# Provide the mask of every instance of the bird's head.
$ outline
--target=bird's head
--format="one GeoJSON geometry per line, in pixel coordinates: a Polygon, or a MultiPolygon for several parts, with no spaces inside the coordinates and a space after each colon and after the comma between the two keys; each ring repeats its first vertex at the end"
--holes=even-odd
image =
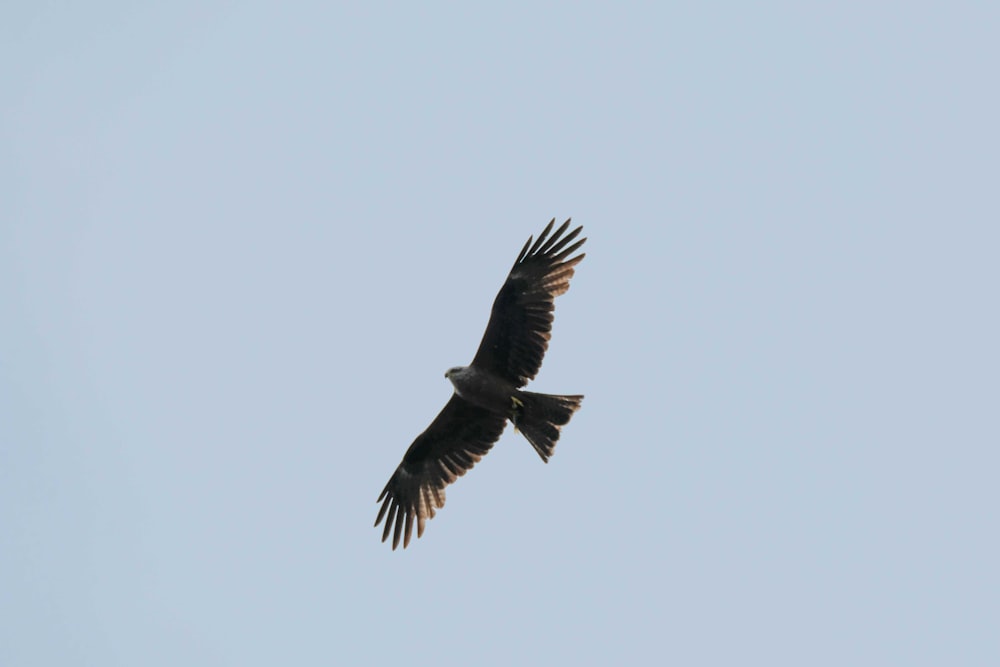
{"type": "Polygon", "coordinates": [[[465,368],[463,367],[452,367],[445,372],[445,378],[449,379],[458,374],[465,368]]]}

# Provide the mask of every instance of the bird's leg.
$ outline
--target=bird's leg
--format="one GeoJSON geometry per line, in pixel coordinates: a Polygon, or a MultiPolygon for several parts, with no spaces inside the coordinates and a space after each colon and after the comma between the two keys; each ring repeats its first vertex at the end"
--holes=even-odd
{"type": "Polygon", "coordinates": [[[523,413],[524,403],[515,395],[511,395],[511,415],[510,417],[511,421],[514,425],[516,432],[518,429],[518,424],[523,413]]]}

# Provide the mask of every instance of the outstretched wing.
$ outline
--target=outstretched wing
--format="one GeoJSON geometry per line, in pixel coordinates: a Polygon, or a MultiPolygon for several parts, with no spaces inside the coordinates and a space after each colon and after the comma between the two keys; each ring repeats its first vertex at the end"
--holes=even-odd
{"type": "Polygon", "coordinates": [[[417,523],[417,537],[422,536],[426,523],[445,502],[445,487],[474,466],[490,449],[499,438],[505,426],[505,418],[475,406],[455,394],[426,430],[415,439],[376,502],[382,502],[375,525],[386,519],[382,539],[383,543],[393,532],[393,550],[397,548],[402,536],[404,549],[411,539],[414,519],[417,523]]]}
{"type": "Polygon", "coordinates": [[[585,253],[569,258],[587,239],[582,239],[566,248],[582,231],[582,226],[563,236],[570,223],[569,218],[548,238],[554,224],[553,218],[532,246],[532,237],[527,241],[494,302],[489,323],[472,364],[513,382],[518,387],[523,386],[537,374],[549,342],[554,310],[554,298],[568,290],[570,278],[574,275],[574,266],[584,258],[585,253]]]}

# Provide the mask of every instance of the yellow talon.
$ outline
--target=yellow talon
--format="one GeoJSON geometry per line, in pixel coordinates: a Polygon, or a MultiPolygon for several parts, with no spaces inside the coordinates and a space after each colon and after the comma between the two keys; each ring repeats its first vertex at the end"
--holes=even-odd
{"type": "Polygon", "coordinates": [[[512,395],[511,398],[512,407],[510,419],[514,426],[515,432],[519,431],[518,424],[524,406],[523,401],[512,395]]]}

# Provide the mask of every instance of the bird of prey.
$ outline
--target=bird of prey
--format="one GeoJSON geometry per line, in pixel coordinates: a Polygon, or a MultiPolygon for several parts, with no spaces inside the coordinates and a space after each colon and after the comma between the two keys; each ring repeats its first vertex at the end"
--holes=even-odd
{"type": "Polygon", "coordinates": [[[573,242],[583,229],[579,226],[564,236],[571,220],[561,225],[550,238],[554,218],[534,242],[530,236],[494,301],[489,323],[471,365],[451,368],[444,374],[454,386],[453,396],[427,429],[414,440],[376,502],[382,503],[375,522],[376,528],[384,517],[383,543],[392,532],[394,551],[402,538],[404,549],[408,546],[416,522],[418,539],[424,532],[425,524],[445,502],[445,487],[474,466],[494,446],[509,419],[546,463],[552,454],[562,428],[580,406],[583,395],[548,395],[521,390],[538,372],[550,339],[555,297],[567,291],[576,266],[586,255],[571,256],[587,239],[573,242]]]}

